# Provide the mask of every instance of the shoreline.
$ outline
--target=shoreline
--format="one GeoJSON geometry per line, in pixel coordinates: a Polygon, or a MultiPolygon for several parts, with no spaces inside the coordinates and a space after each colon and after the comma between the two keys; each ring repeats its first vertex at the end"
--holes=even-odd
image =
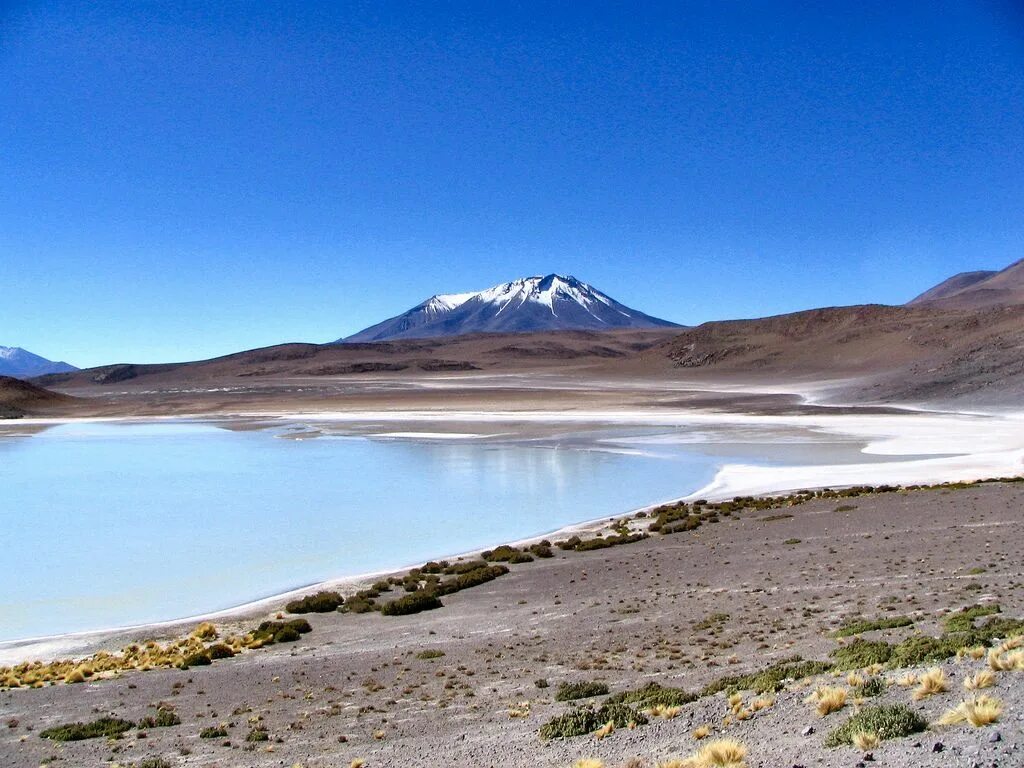
{"type": "MultiPolygon", "coordinates": [[[[701,498],[718,501],[742,495],[767,495],[802,489],[886,484],[903,485],[967,481],[1020,474],[1024,469],[1024,412],[1017,411],[1001,415],[923,411],[910,408],[906,416],[854,415],[794,415],[735,414],[709,410],[661,411],[653,409],[512,412],[348,412],[272,414],[235,414],[238,420],[328,423],[374,421],[466,422],[579,423],[587,422],[662,426],[740,424],[811,427],[830,433],[862,438],[864,454],[894,456],[939,455],[894,462],[821,465],[768,466],[722,463],[710,482],[691,492],[611,515],[589,519],[511,541],[501,541],[465,552],[431,558],[451,560],[470,557],[501,544],[526,545],[551,537],[597,531],[615,520],[628,519],[662,505],[701,498]],[[950,418],[976,427],[973,445],[960,434],[937,426],[948,427],[950,418]],[[952,450],[936,451],[935,439],[952,450]],[[1006,429],[992,433],[993,420],[1006,429]],[[972,447],[998,448],[994,450],[963,450],[972,447]]],[[[158,638],[179,634],[183,627],[205,621],[238,622],[263,615],[288,599],[317,590],[358,585],[423,564],[417,563],[314,582],[228,608],[185,617],[125,626],[46,636],[0,641],[0,664],[81,656],[115,645],[120,646],[142,636],[158,638]]],[[[208,417],[166,416],[32,420],[54,424],[95,421],[215,421],[208,417]]],[[[428,439],[437,439],[437,433],[425,433],[428,439]]],[[[402,433],[415,440],[417,433],[402,433]]]]}

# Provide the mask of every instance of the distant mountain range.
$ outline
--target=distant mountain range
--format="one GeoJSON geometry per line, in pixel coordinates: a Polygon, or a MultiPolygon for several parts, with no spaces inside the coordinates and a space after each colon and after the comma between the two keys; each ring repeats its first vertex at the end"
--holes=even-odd
{"type": "Polygon", "coordinates": [[[936,304],[944,306],[962,308],[977,308],[990,306],[1019,304],[1024,303],[1024,258],[1001,270],[964,272],[953,276],[911,300],[908,305],[936,304]]]}
{"type": "Polygon", "coordinates": [[[342,339],[335,343],[374,342],[398,339],[428,338],[479,333],[521,333],[564,330],[587,331],[682,327],[675,323],[650,316],[621,304],[595,288],[573,277],[550,274],[519,279],[477,292],[435,295],[410,310],[342,339]]]}
{"type": "Polygon", "coordinates": [[[52,361],[18,347],[10,347],[0,346],[0,375],[9,377],[25,379],[52,373],[62,373],[76,371],[76,367],[64,362],[58,362],[52,361]]]}

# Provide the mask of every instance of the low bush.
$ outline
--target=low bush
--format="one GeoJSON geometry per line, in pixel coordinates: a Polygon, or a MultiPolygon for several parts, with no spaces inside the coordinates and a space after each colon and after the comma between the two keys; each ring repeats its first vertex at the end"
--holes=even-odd
{"type": "Polygon", "coordinates": [[[235,653],[229,646],[221,643],[210,645],[207,649],[207,652],[212,660],[215,660],[234,657],[235,653]]]}
{"type": "Polygon", "coordinates": [[[53,727],[40,732],[40,737],[56,741],[76,741],[97,738],[109,738],[116,737],[135,727],[134,723],[124,719],[112,717],[104,717],[89,723],[76,722],[53,727]]]}
{"type": "Polygon", "coordinates": [[[835,669],[839,671],[850,671],[864,668],[877,664],[884,664],[888,662],[893,652],[893,646],[884,641],[869,641],[858,638],[852,642],[831,651],[829,655],[833,661],[835,669]]]}
{"type": "Polygon", "coordinates": [[[610,722],[617,728],[625,728],[631,725],[645,725],[648,721],[643,714],[623,704],[609,704],[596,709],[588,707],[575,708],[564,714],[554,718],[542,726],[539,732],[540,737],[545,740],[560,738],[570,738],[590,734],[610,722]]]}
{"type": "Polygon", "coordinates": [[[481,553],[481,557],[488,562],[502,562],[517,563],[532,562],[533,558],[518,548],[507,545],[503,545],[491,550],[485,551],[481,553]]]}
{"type": "Polygon", "coordinates": [[[434,649],[428,649],[419,652],[416,654],[416,658],[422,660],[429,660],[444,657],[446,652],[434,649]]]}
{"type": "Polygon", "coordinates": [[[671,707],[684,705],[699,699],[698,695],[680,688],[667,687],[651,682],[641,688],[632,691],[622,692],[613,695],[606,700],[606,704],[627,704],[642,710],[657,706],[671,707]]]}
{"type": "Polygon", "coordinates": [[[546,541],[540,542],[532,545],[528,548],[530,553],[540,558],[550,558],[554,556],[550,543],[546,541]]]}
{"type": "Polygon", "coordinates": [[[975,620],[982,617],[994,615],[1001,612],[1000,606],[994,604],[986,606],[971,606],[946,616],[943,620],[943,626],[946,633],[961,633],[975,630],[975,620]]]}
{"type": "Polygon", "coordinates": [[[370,612],[379,608],[374,601],[370,599],[359,597],[353,597],[348,599],[344,605],[338,609],[339,611],[358,614],[370,612]]]}
{"type": "Polygon", "coordinates": [[[489,565],[485,564],[470,571],[465,571],[454,577],[441,582],[430,591],[439,596],[443,596],[474,587],[495,579],[509,572],[508,568],[503,565],[489,565]]]}
{"type": "Polygon", "coordinates": [[[903,704],[892,704],[865,708],[850,718],[841,726],[832,732],[825,740],[825,746],[834,747],[852,743],[854,734],[861,732],[874,733],[881,739],[899,738],[923,731],[927,728],[927,722],[913,710],[903,704]]]}
{"type": "Polygon", "coordinates": [[[897,616],[871,620],[865,619],[860,619],[846,623],[833,633],[834,637],[844,637],[862,634],[866,632],[904,627],[913,625],[913,620],[906,616],[897,616]]]}
{"type": "Polygon", "coordinates": [[[832,663],[816,661],[804,661],[797,657],[778,662],[763,670],[745,675],[724,677],[705,686],[699,695],[708,696],[723,691],[731,694],[738,691],[751,690],[757,693],[767,693],[781,691],[788,682],[824,673],[832,669],[832,663]]]}
{"type": "Polygon", "coordinates": [[[204,739],[221,738],[226,738],[228,734],[226,729],[220,726],[209,726],[204,728],[200,732],[199,737],[204,739]]]}
{"type": "Polygon", "coordinates": [[[139,729],[175,726],[181,723],[180,717],[171,709],[167,707],[159,707],[155,716],[148,716],[141,719],[138,724],[139,729]]]}
{"type": "Polygon", "coordinates": [[[269,740],[269,735],[266,729],[262,727],[257,727],[250,730],[245,739],[248,742],[264,742],[269,740]]]}
{"type": "Polygon", "coordinates": [[[337,591],[321,591],[286,603],[286,611],[294,614],[313,613],[325,613],[335,611],[343,604],[344,599],[337,591]]]}
{"type": "Polygon", "coordinates": [[[408,594],[396,600],[384,604],[381,608],[381,614],[388,616],[395,616],[408,615],[443,607],[442,603],[435,594],[429,592],[421,591],[408,594]]]}
{"type": "Polygon", "coordinates": [[[604,695],[609,692],[608,686],[604,683],[600,682],[582,682],[572,683],[564,682],[559,687],[555,697],[556,701],[567,701],[604,695]]]}

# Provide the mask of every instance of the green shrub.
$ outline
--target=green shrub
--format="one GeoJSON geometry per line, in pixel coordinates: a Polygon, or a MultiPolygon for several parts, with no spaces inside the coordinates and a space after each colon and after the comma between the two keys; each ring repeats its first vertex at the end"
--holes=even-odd
{"type": "Polygon", "coordinates": [[[518,548],[507,545],[502,545],[492,550],[485,551],[481,553],[481,557],[485,560],[491,562],[509,562],[513,563],[520,562],[532,562],[532,558],[524,553],[518,548]],[[527,559],[523,560],[524,556],[527,559]]]}
{"type": "Polygon", "coordinates": [[[536,688],[541,689],[545,689],[549,687],[549,684],[547,680],[543,678],[538,678],[540,679],[535,680],[535,684],[536,688]]]}
{"type": "Polygon", "coordinates": [[[598,537],[591,539],[581,541],[575,546],[575,550],[581,552],[602,549],[615,546],[633,543],[647,538],[647,534],[639,534],[619,535],[615,535],[604,537],[598,537]]]}
{"type": "Polygon", "coordinates": [[[155,716],[148,716],[141,719],[138,724],[139,729],[175,726],[181,723],[180,717],[171,709],[167,707],[159,707],[155,716]]]}
{"type": "Polygon", "coordinates": [[[210,646],[207,650],[211,660],[215,660],[234,657],[235,653],[229,646],[219,643],[210,646]]]}
{"type": "Polygon", "coordinates": [[[300,639],[301,635],[296,628],[289,626],[283,627],[274,634],[274,642],[279,643],[294,642],[300,639]]]}
{"type": "Polygon", "coordinates": [[[466,573],[483,568],[488,568],[488,563],[484,560],[473,560],[452,564],[444,568],[443,572],[448,575],[457,575],[466,573]]]}
{"type": "Polygon", "coordinates": [[[287,612],[295,614],[312,613],[325,613],[335,611],[343,604],[344,599],[337,591],[321,591],[286,603],[287,612]]]}
{"type": "Polygon", "coordinates": [[[269,735],[266,729],[262,727],[257,727],[250,730],[245,739],[248,742],[264,742],[269,740],[269,735]]]}
{"type": "Polygon", "coordinates": [[[133,722],[119,718],[111,717],[104,717],[90,723],[77,722],[53,727],[40,732],[40,736],[54,741],[76,741],[104,737],[108,738],[115,737],[135,727],[133,722]]]}
{"type": "Polygon", "coordinates": [[[853,691],[856,696],[868,698],[878,696],[885,692],[886,686],[885,681],[879,677],[872,677],[859,686],[855,687],[853,691]]]}
{"type": "Polygon", "coordinates": [[[539,734],[542,739],[567,738],[586,735],[611,722],[618,728],[625,728],[632,724],[643,725],[648,722],[646,717],[641,713],[623,704],[609,704],[595,710],[589,707],[575,708],[564,714],[554,718],[541,727],[539,734]]]}
{"type": "Polygon", "coordinates": [[[416,654],[416,658],[422,660],[427,660],[445,657],[445,652],[434,649],[427,649],[416,654]]]}
{"type": "Polygon", "coordinates": [[[944,631],[948,633],[957,633],[968,632],[975,629],[975,619],[1000,613],[1001,609],[999,605],[989,605],[987,606],[970,606],[947,616],[943,620],[944,631]]]}
{"type": "Polygon", "coordinates": [[[556,701],[567,701],[604,695],[609,692],[608,686],[604,683],[600,682],[581,682],[573,683],[563,682],[559,687],[555,697],[556,701]]]}
{"type": "Polygon", "coordinates": [[[905,616],[897,616],[871,620],[867,619],[860,619],[848,622],[833,633],[834,637],[844,637],[862,634],[870,631],[890,629],[914,625],[913,620],[905,616]]]}
{"type": "Polygon", "coordinates": [[[535,543],[528,548],[530,553],[540,558],[550,558],[554,556],[550,542],[542,541],[543,542],[535,543]]]}
{"type": "Polygon", "coordinates": [[[205,739],[220,738],[226,738],[228,734],[225,728],[218,726],[209,726],[202,729],[199,735],[200,737],[205,739]]]}
{"type": "Polygon", "coordinates": [[[698,695],[679,688],[667,687],[651,682],[641,688],[631,691],[617,693],[607,699],[605,704],[627,704],[642,710],[659,705],[668,706],[681,706],[692,702],[698,699],[698,695]]]}
{"type": "Polygon", "coordinates": [[[829,656],[833,660],[835,668],[840,671],[846,671],[860,669],[877,664],[884,664],[889,661],[893,651],[893,646],[884,641],[870,641],[859,638],[846,645],[837,648],[830,652],[829,656]]]}
{"type": "Polygon", "coordinates": [[[377,609],[377,606],[373,600],[359,597],[353,597],[348,599],[346,603],[337,610],[345,612],[359,614],[369,612],[377,609]]]}
{"type": "Polygon", "coordinates": [[[381,608],[381,614],[388,616],[396,616],[413,614],[443,607],[443,605],[436,595],[429,592],[422,591],[412,593],[393,601],[384,604],[381,608]]]}
{"type": "Polygon", "coordinates": [[[940,661],[955,656],[959,649],[967,644],[964,638],[954,637],[935,638],[928,636],[914,636],[903,641],[894,647],[888,660],[889,666],[895,668],[916,666],[928,663],[940,661]]]}
{"type": "Polygon", "coordinates": [[[508,568],[503,565],[489,565],[485,564],[472,570],[465,571],[454,577],[441,582],[432,589],[433,593],[439,596],[443,596],[474,587],[497,578],[509,572],[508,568]]]}
{"type": "Polygon", "coordinates": [[[210,656],[204,652],[197,652],[186,657],[182,663],[181,667],[184,669],[197,666],[209,666],[212,662],[210,656]]]}
{"type": "Polygon", "coordinates": [[[929,725],[921,716],[903,704],[892,704],[865,708],[850,718],[841,726],[832,732],[825,740],[826,746],[833,747],[852,743],[853,734],[863,731],[875,733],[882,739],[899,738],[923,731],[929,725]]]}
{"type": "Polygon", "coordinates": [[[782,690],[789,681],[824,673],[832,669],[832,663],[816,661],[804,661],[797,657],[778,662],[763,670],[745,675],[724,677],[707,685],[701,692],[701,696],[713,695],[721,691],[729,693],[746,690],[762,693],[776,692],[782,690]]]}

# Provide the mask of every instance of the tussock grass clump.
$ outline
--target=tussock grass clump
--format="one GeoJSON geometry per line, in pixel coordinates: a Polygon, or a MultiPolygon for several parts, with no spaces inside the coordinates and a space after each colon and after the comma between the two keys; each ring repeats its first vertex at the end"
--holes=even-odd
{"type": "Polygon", "coordinates": [[[199,737],[205,739],[222,738],[226,738],[228,735],[227,729],[222,726],[209,726],[204,728],[200,732],[199,737]]]}
{"type": "Polygon", "coordinates": [[[869,731],[858,731],[851,736],[851,742],[856,748],[862,751],[869,751],[878,747],[881,741],[880,737],[876,733],[869,731]]]}
{"type": "Polygon", "coordinates": [[[604,768],[604,764],[601,760],[594,758],[583,758],[574,762],[572,768],[604,768]]]}
{"type": "Polygon", "coordinates": [[[397,616],[408,615],[443,607],[442,603],[434,593],[421,591],[408,594],[396,600],[381,605],[381,613],[386,616],[397,616]]]}
{"type": "Polygon", "coordinates": [[[890,660],[894,648],[885,641],[871,641],[858,638],[852,642],[834,649],[828,655],[833,661],[835,671],[842,671],[858,670],[877,664],[884,664],[890,660]]]}
{"type": "Polygon", "coordinates": [[[862,732],[874,733],[882,740],[897,738],[924,731],[927,727],[927,723],[922,717],[905,705],[898,704],[867,707],[851,717],[841,726],[829,734],[825,741],[825,746],[832,747],[851,744],[854,734],[862,732]]]}
{"type": "Polygon", "coordinates": [[[556,693],[555,701],[568,701],[594,697],[608,694],[609,690],[607,685],[602,682],[581,682],[573,683],[563,682],[559,687],[556,693]]]}
{"type": "Polygon", "coordinates": [[[85,740],[95,738],[111,738],[116,737],[135,727],[134,723],[128,720],[114,717],[104,717],[89,723],[76,722],[53,727],[40,732],[40,737],[60,742],[85,740]]]}
{"type": "Polygon", "coordinates": [[[996,675],[990,670],[986,669],[978,672],[965,678],[963,684],[966,690],[976,690],[988,688],[994,685],[996,681],[996,675]]]}
{"type": "Polygon", "coordinates": [[[747,749],[742,743],[732,739],[721,739],[708,743],[687,760],[693,768],[744,768],[747,749]]]}
{"type": "Polygon", "coordinates": [[[428,649],[419,652],[416,654],[416,658],[422,660],[428,660],[440,658],[446,655],[444,651],[433,649],[428,649]]]}
{"type": "Polygon", "coordinates": [[[575,708],[564,714],[554,718],[542,726],[539,732],[540,738],[547,740],[558,738],[570,738],[590,734],[611,722],[617,728],[625,728],[647,724],[648,720],[641,712],[622,704],[607,704],[595,710],[590,707],[575,708]]]}
{"type": "Polygon", "coordinates": [[[201,640],[210,640],[218,638],[218,632],[215,626],[210,622],[201,622],[190,634],[190,636],[201,640]]]}
{"type": "Polygon", "coordinates": [[[896,616],[877,619],[860,619],[849,622],[843,625],[832,634],[835,638],[857,635],[872,631],[899,628],[913,625],[913,620],[906,616],[896,616]]]}
{"type": "Polygon", "coordinates": [[[707,724],[703,724],[694,730],[691,735],[696,740],[701,740],[707,737],[711,734],[712,730],[711,726],[707,724]]]}
{"type": "Polygon", "coordinates": [[[286,603],[286,611],[294,614],[335,612],[344,602],[344,598],[338,592],[324,590],[286,603]]]}
{"type": "Polygon", "coordinates": [[[931,696],[944,692],[948,690],[948,682],[944,671],[941,668],[935,667],[930,669],[925,673],[920,676],[917,688],[913,691],[913,700],[919,701],[931,696]]]}
{"type": "Polygon", "coordinates": [[[818,714],[823,717],[833,712],[841,710],[846,705],[848,696],[848,690],[840,687],[821,686],[816,689],[805,699],[806,702],[814,704],[818,714]]]}
{"type": "Polygon", "coordinates": [[[1003,711],[1002,703],[994,698],[983,694],[977,697],[963,701],[954,709],[949,710],[937,721],[941,725],[954,725],[962,723],[968,723],[974,727],[982,727],[997,722],[1003,711]]]}

